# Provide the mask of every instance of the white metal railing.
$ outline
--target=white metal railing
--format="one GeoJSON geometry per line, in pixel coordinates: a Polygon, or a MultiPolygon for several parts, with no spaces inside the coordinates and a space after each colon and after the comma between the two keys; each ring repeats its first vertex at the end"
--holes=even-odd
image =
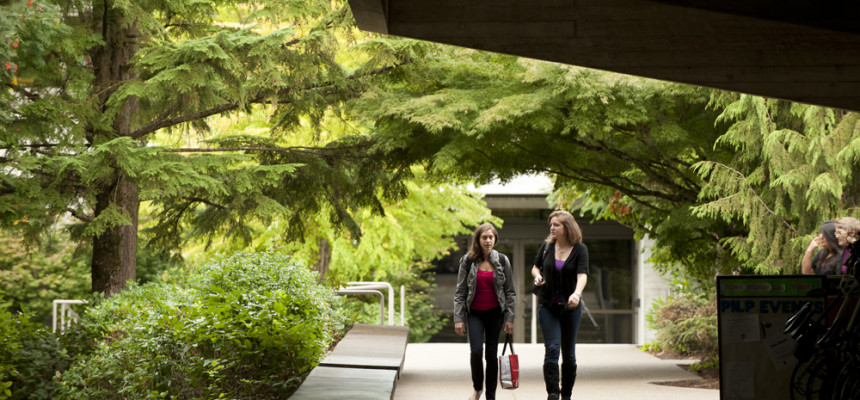
{"type": "MultiPolygon", "coordinates": [[[[391,284],[387,282],[379,282],[357,281],[355,282],[347,282],[348,287],[343,287],[338,290],[338,294],[378,294],[380,297],[380,324],[384,326],[385,322],[384,314],[385,316],[384,295],[378,290],[387,290],[388,296],[388,325],[394,325],[394,290],[391,284]]],[[[400,291],[400,325],[405,327],[405,286],[401,284],[400,291]]]]}
{"type": "Polygon", "coordinates": [[[380,300],[380,325],[384,325],[384,297],[381,291],[375,290],[364,289],[348,288],[342,288],[337,291],[338,294],[375,294],[379,296],[380,300]]]}
{"type": "Polygon", "coordinates": [[[77,322],[78,318],[78,314],[71,308],[71,305],[76,304],[88,304],[88,302],[84,300],[53,300],[52,305],[53,310],[52,315],[52,330],[55,334],[58,326],[57,323],[57,306],[60,305],[59,326],[61,334],[70,326],[72,322],[77,322]]]}

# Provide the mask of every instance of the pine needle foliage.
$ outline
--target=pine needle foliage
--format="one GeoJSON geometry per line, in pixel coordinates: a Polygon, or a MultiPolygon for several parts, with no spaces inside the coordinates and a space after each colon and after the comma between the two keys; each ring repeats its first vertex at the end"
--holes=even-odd
{"type": "Polygon", "coordinates": [[[855,113],[595,71],[586,69],[455,48],[441,48],[419,66],[405,65],[399,73],[380,77],[387,90],[368,92],[349,103],[355,115],[365,116],[377,131],[377,146],[400,147],[413,142],[433,152],[426,170],[436,174],[471,178],[483,183],[497,178],[505,181],[524,172],[548,173],[556,177],[555,203],[590,218],[615,220],[656,241],[655,262],[664,270],[680,266],[701,285],[712,286],[715,273],[799,273],[800,253],[823,220],[856,214],[857,179],[853,171],[858,157],[858,118],[855,113]]]}
{"type": "Polygon", "coordinates": [[[824,220],[857,215],[858,176],[854,174],[860,129],[856,113],[745,95],[715,93],[710,104],[723,111],[718,119],[731,125],[715,145],[737,152],[730,162],[702,161],[695,166],[697,172],[706,182],[699,196],[704,202],[693,209],[696,215],[722,219],[727,222],[740,221],[746,228],[746,232],[721,239],[745,267],[760,273],[800,273],[800,262],[804,250],[824,220]]]}
{"type": "Polygon", "coordinates": [[[302,238],[306,215],[327,209],[334,224],[357,238],[361,232],[352,214],[367,207],[381,213],[383,200],[397,199],[405,194],[404,180],[410,177],[409,163],[377,148],[358,129],[353,137],[329,140],[312,147],[289,145],[289,136],[306,126],[318,126],[328,113],[369,88],[371,78],[422,54],[421,46],[413,42],[378,39],[345,52],[348,44],[365,38],[356,32],[348,6],[343,1],[275,0],[263,2],[176,0],[108,1],[16,0],[0,4],[0,60],[7,68],[0,67],[0,161],[0,225],[18,232],[32,244],[63,216],[77,219],[72,239],[92,243],[93,291],[114,293],[129,279],[134,279],[140,203],[152,203],[157,221],[147,227],[153,246],[176,249],[189,231],[196,236],[224,236],[248,243],[253,237],[252,223],[280,217],[291,221],[284,239],[302,238]],[[223,115],[238,118],[262,110],[269,114],[269,129],[256,136],[213,131],[212,122],[223,115]]]}
{"type": "Polygon", "coordinates": [[[427,170],[443,175],[465,177],[483,182],[498,178],[504,181],[524,172],[550,173],[556,177],[556,201],[565,208],[580,207],[590,212],[589,217],[614,219],[658,240],[658,245],[671,250],[672,266],[679,262],[704,281],[731,265],[715,241],[715,236],[731,234],[736,228],[716,218],[692,216],[690,208],[696,203],[703,181],[691,167],[700,160],[731,160],[732,151],[712,146],[727,125],[716,121],[719,112],[708,107],[709,90],[599,72],[586,69],[451,48],[436,52],[436,58],[422,64],[421,74],[397,76],[385,92],[369,92],[352,103],[357,113],[375,122],[380,142],[393,146],[407,139],[435,149],[427,170]],[[622,206],[630,208],[622,216],[622,206]]]}

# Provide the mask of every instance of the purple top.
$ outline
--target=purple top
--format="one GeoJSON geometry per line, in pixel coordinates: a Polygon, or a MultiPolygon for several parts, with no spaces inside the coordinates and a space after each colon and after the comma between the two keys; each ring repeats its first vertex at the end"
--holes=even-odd
{"type": "Polygon", "coordinates": [[[845,248],[843,252],[842,269],[842,273],[843,275],[847,274],[847,265],[845,265],[846,262],[850,256],[850,249],[846,248],[845,248]]]}
{"type": "MultiPolygon", "coordinates": [[[[560,272],[565,262],[564,260],[555,260],[555,266],[556,270],[560,272]]],[[[556,296],[553,300],[554,302],[559,303],[564,303],[564,299],[560,296],[556,296]]]]}

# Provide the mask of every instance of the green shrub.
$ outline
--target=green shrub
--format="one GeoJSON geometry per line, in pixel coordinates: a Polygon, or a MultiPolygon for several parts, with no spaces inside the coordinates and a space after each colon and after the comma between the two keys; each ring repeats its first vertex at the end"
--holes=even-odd
{"type": "Polygon", "coordinates": [[[654,354],[655,353],[660,353],[663,349],[662,350],[662,345],[658,342],[651,342],[643,345],[639,347],[640,351],[641,351],[654,354]]]}
{"type": "MultiPolygon", "coordinates": [[[[17,360],[17,352],[20,348],[19,336],[14,316],[4,308],[0,308],[0,400],[6,399],[10,397],[12,388],[13,380],[17,375],[15,364],[17,360]]],[[[0,292],[0,300],[2,300],[2,292],[0,292]]]]}
{"type": "Polygon", "coordinates": [[[89,260],[75,251],[74,243],[68,240],[68,234],[44,235],[37,246],[27,247],[19,233],[0,229],[0,291],[5,292],[5,297],[9,304],[2,305],[12,312],[26,309],[33,314],[29,319],[47,324],[51,322],[52,301],[56,299],[75,299],[84,298],[89,293],[91,285],[89,260]]]}
{"type": "Polygon", "coordinates": [[[667,299],[656,301],[647,317],[649,326],[657,331],[658,347],[674,351],[680,354],[701,356],[705,358],[712,358],[717,354],[718,348],[717,308],[715,299],[710,299],[696,294],[682,293],[667,299]]]}
{"type": "Polygon", "coordinates": [[[342,329],[342,318],[332,307],[338,300],[331,290],[318,284],[308,269],[292,262],[288,256],[274,253],[237,254],[194,269],[184,285],[157,283],[131,286],[124,292],[94,305],[84,314],[67,341],[76,358],[75,364],[62,375],[57,397],[66,399],[225,398],[286,398],[318,362],[338,330],[342,329]]]}
{"type": "Polygon", "coordinates": [[[0,313],[0,399],[50,399],[55,385],[52,379],[55,372],[68,368],[70,360],[53,334],[47,330],[43,324],[33,321],[34,313],[11,313],[2,309],[0,313]]]}
{"type": "Polygon", "coordinates": [[[61,346],[56,336],[40,323],[27,322],[21,339],[20,360],[17,369],[19,374],[14,381],[12,399],[24,399],[31,400],[52,399],[56,384],[53,378],[57,372],[65,371],[69,366],[71,361],[66,352],[61,346]]]}
{"type": "Polygon", "coordinates": [[[696,363],[691,365],[690,368],[692,372],[698,372],[703,370],[712,368],[716,369],[720,369],[719,356],[714,356],[716,357],[706,358],[696,363]]]}

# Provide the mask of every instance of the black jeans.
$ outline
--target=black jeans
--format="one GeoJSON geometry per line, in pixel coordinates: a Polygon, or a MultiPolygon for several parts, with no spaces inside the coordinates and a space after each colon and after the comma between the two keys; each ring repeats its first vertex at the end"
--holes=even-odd
{"type": "Polygon", "coordinates": [[[498,370],[498,352],[499,338],[503,322],[503,315],[500,306],[490,310],[484,311],[469,310],[467,322],[467,330],[470,347],[470,361],[473,389],[480,392],[484,385],[484,375],[482,357],[482,351],[486,362],[486,375],[487,379],[486,390],[486,399],[495,399],[498,370]],[[487,344],[483,347],[485,336],[487,344]]]}

